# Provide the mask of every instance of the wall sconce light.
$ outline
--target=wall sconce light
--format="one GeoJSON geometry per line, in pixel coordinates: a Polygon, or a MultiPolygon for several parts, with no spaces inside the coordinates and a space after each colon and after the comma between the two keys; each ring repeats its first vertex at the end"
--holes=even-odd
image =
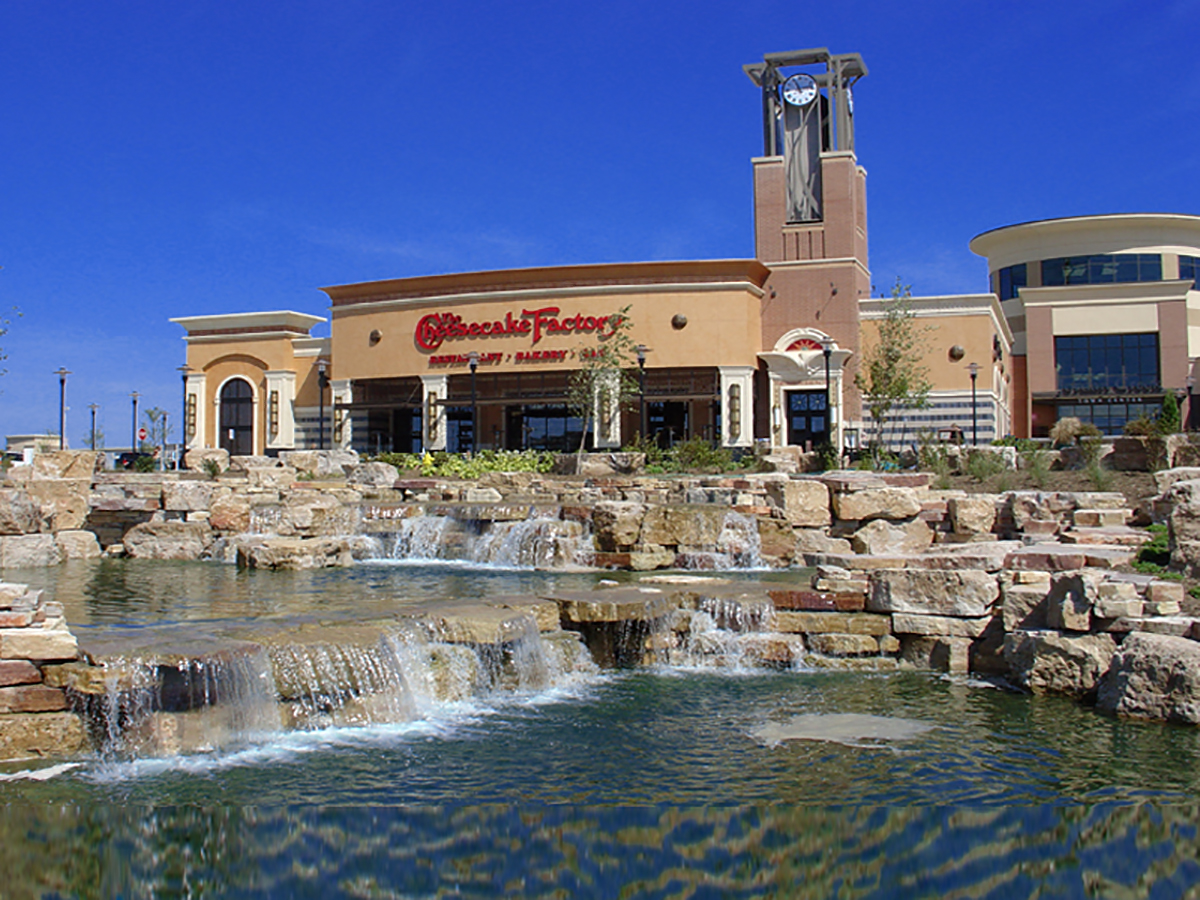
{"type": "Polygon", "coordinates": [[[372,347],[376,345],[382,340],[382,332],[378,329],[373,329],[369,335],[369,343],[372,347]]]}
{"type": "Polygon", "coordinates": [[[688,323],[687,316],[681,313],[677,313],[672,318],[671,323],[673,328],[677,330],[683,329],[688,323]]]}
{"type": "Polygon", "coordinates": [[[948,352],[949,359],[952,361],[957,362],[964,358],[965,354],[964,348],[960,345],[953,345],[948,352]]]}
{"type": "Polygon", "coordinates": [[[438,434],[438,423],[437,394],[432,392],[427,395],[426,402],[427,409],[426,413],[427,417],[427,432],[430,443],[436,442],[438,434]]]}
{"type": "Polygon", "coordinates": [[[185,441],[190,441],[195,438],[196,434],[197,402],[197,395],[193,393],[189,393],[187,397],[185,427],[185,441]]]}
{"type": "Polygon", "coordinates": [[[773,431],[777,433],[782,429],[782,410],[780,406],[774,405],[772,408],[772,423],[773,431]]]}

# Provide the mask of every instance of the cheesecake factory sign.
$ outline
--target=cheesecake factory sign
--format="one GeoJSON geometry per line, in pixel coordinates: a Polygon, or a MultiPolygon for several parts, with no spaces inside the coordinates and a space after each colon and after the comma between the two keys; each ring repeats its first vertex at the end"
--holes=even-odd
{"type": "Polygon", "coordinates": [[[425,351],[437,351],[445,342],[473,338],[522,336],[531,335],[531,344],[536,344],[544,337],[551,335],[594,334],[600,338],[611,337],[619,328],[621,317],[617,314],[594,316],[581,313],[572,316],[560,317],[560,307],[546,307],[533,310],[523,309],[518,317],[508,310],[503,320],[466,323],[461,316],[451,312],[424,315],[418,322],[415,331],[415,343],[425,351]]]}

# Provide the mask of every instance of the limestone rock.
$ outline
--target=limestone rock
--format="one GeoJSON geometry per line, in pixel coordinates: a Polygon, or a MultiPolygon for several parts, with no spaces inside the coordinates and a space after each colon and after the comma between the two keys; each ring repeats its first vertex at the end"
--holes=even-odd
{"type": "Polygon", "coordinates": [[[1044,629],[1047,625],[1045,600],[1050,587],[1048,578],[1044,583],[1026,584],[1018,583],[1014,584],[1004,583],[1001,588],[1001,605],[1002,619],[1005,631],[1044,629]]]}
{"type": "Polygon", "coordinates": [[[52,479],[75,479],[90,481],[94,473],[103,467],[104,454],[98,451],[80,450],[61,450],[44,453],[39,453],[34,456],[31,475],[33,480],[52,479]]]}
{"type": "Polygon", "coordinates": [[[894,613],[892,617],[892,631],[896,634],[914,634],[952,637],[973,638],[981,636],[992,622],[992,617],[968,618],[930,615],[918,615],[903,613],[894,613]]]}
{"type": "Polygon", "coordinates": [[[1104,582],[1099,585],[1093,612],[1098,617],[1104,619],[1113,619],[1125,617],[1140,617],[1143,613],[1143,602],[1135,585],[1127,582],[1104,582]]]}
{"type": "Polygon", "coordinates": [[[78,653],[77,639],[64,627],[50,627],[34,625],[29,627],[0,629],[0,658],[45,661],[52,660],[57,661],[74,660],[78,653]]]}
{"type": "Polygon", "coordinates": [[[123,539],[126,554],[134,558],[190,560],[200,559],[215,538],[207,522],[182,522],[164,521],[142,523],[127,531],[123,539]]]}
{"type": "Polygon", "coordinates": [[[722,530],[726,509],[698,506],[651,506],[646,510],[641,527],[641,538],[643,542],[669,546],[682,545],[696,547],[716,544],[722,530]]]}
{"type": "Polygon", "coordinates": [[[219,448],[203,448],[201,449],[189,449],[185,455],[184,462],[185,468],[196,471],[206,471],[204,460],[213,460],[219,471],[224,472],[230,468],[230,456],[227,450],[219,448]]]}
{"type": "Polygon", "coordinates": [[[913,635],[904,635],[901,639],[900,655],[903,660],[915,666],[953,674],[967,674],[969,670],[971,640],[967,638],[943,636],[913,635]]]}
{"type": "Polygon", "coordinates": [[[237,563],[240,567],[255,569],[300,569],[348,566],[353,564],[352,550],[346,540],[333,538],[269,538],[257,542],[240,544],[237,548],[237,563]]]}
{"type": "Polygon", "coordinates": [[[761,554],[765,561],[787,565],[795,558],[797,551],[797,542],[796,535],[790,524],[782,519],[769,518],[758,516],[756,522],[761,554]]]}
{"type": "Polygon", "coordinates": [[[839,519],[850,520],[866,520],[878,518],[895,519],[907,519],[917,516],[921,510],[921,503],[915,491],[909,488],[895,487],[883,487],[845,492],[837,492],[832,495],[833,509],[839,519]]]}
{"type": "Polygon", "coordinates": [[[629,554],[629,567],[635,571],[650,571],[661,568],[672,568],[675,563],[676,555],[674,551],[655,544],[639,544],[629,554]]]}
{"type": "Polygon", "coordinates": [[[883,519],[875,519],[870,521],[851,536],[851,543],[855,552],[862,554],[884,555],[889,554],[913,554],[922,552],[931,546],[933,541],[933,533],[924,521],[917,519],[900,524],[883,519]]]}
{"type": "Polygon", "coordinates": [[[1100,679],[1109,669],[1116,646],[1112,636],[1105,634],[1070,635],[1054,631],[1017,631],[1006,636],[1003,654],[1013,678],[1020,685],[1035,693],[1062,693],[1084,698],[1095,690],[1100,679]]]}
{"type": "Polygon", "coordinates": [[[32,480],[27,484],[26,488],[32,500],[40,505],[43,513],[50,519],[50,528],[55,531],[81,528],[88,514],[91,489],[91,478],[85,478],[32,480]]]}
{"type": "Polygon", "coordinates": [[[29,535],[16,535],[0,537],[0,568],[44,567],[58,565],[63,559],[53,534],[31,534],[29,535]]]}
{"type": "Polygon", "coordinates": [[[394,486],[399,477],[399,473],[395,466],[382,462],[365,462],[350,468],[347,474],[347,483],[354,485],[379,488],[390,488],[394,486]]]}
{"type": "Polygon", "coordinates": [[[1113,714],[1196,725],[1200,725],[1200,644],[1185,638],[1154,634],[1134,633],[1127,637],[1113,658],[1111,669],[1100,684],[1097,697],[1097,709],[1113,714]]]}
{"type": "Polygon", "coordinates": [[[646,509],[645,504],[622,501],[602,501],[595,504],[593,511],[593,531],[596,548],[602,551],[614,551],[631,546],[638,542],[646,509]]]}
{"type": "Polygon", "coordinates": [[[809,611],[787,611],[781,610],[776,612],[775,628],[779,633],[802,634],[813,634],[836,633],[881,636],[890,633],[890,621],[887,616],[875,615],[868,613],[852,613],[809,611]]]}
{"type": "Polygon", "coordinates": [[[0,729],[0,759],[15,759],[33,756],[40,757],[73,754],[85,748],[86,735],[81,718],[76,714],[68,712],[48,713],[31,713],[6,716],[0,729]]]}
{"type": "Polygon", "coordinates": [[[803,659],[805,651],[805,644],[803,636],[798,634],[783,634],[767,632],[741,634],[737,638],[736,645],[741,651],[743,659],[749,662],[761,665],[790,668],[797,662],[803,659]]]}
{"type": "Polygon", "coordinates": [[[787,520],[794,528],[819,528],[829,525],[831,521],[829,491],[826,485],[820,481],[808,479],[790,480],[769,482],[766,485],[767,495],[777,508],[782,510],[787,520]]]}
{"type": "Polygon", "coordinates": [[[103,554],[95,534],[85,530],[62,531],[54,536],[60,553],[63,559],[93,559],[98,558],[103,554]]]}
{"type": "Polygon", "coordinates": [[[0,493],[0,535],[16,535],[36,533],[40,530],[42,515],[40,505],[26,491],[13,489],[2,489],[0,493]]]}
{"type": "MultiPolygon", "coordinates": [[[[282,464],[317,478],[333,477],[338,478],[349,474],[352,470],[360,465],[360,458],[357,452],[352,450],[325,450],[285,451],[280,453],[279,458],[282,464]]],[[[393,483],[397,477],[393,474],[393,483]]]]}
{"type": "Polygon", "coordinates": [[[806,641],[809,651],[821,655],[834,657],[876,655],[880,654],[880,645],[877,639],[869,635],[828,633],[808,634],[806,641]]]}
{"type": "Polygon", "coordinates": [[[1089,572],[1065,572],[1054,575],[1046,599],[1046,621],[1050,628],[1068,631],[1086,632],[1091,629],[1092,609],[1099,595],[1100,576],[1089,572]]]}
{"type": "Polygon", "coordinates": [[[999,594],[997,576],[984,572],[969,570],[903,569],[885,569],[871,572],[867,608],[874,612],[953,616],[975,618],[988,615],[999,594]]]}
{"type": "Polygon", "coordinates": [[[955,497],[947,500],[947,509],[951,522],[951,530],[957,534],[985,534],[991,532],[995,519],[996,507],[994,498],[989,495],[976,495],[965,497],[955,497]]]}
{"type": "Polygon", "coordinates": [[[1176,483],[1200,480],[1200,467],[1177,467],[1159,471],[1154,473],[1155,484],[1160,494],[1168,492],[1176,483]]]}
{"type": "MultiPolygon", "coordinates": [[[[298,471],[289,466],[283,466],[277,465],[247,465],[244,470],[248,483],[248,487],[252,490],[280,491],[289,489],[296,480],[298,471]]],[[[254,457],[235,457],[235,460],[240,462],[252,459],[259,459],[254,457]]]]}
{"type": "Polygon", "coordinates": [[[237,533],[245,533],[250,530],[251,508],[249,501],[243,497],[234,495],[228,495],[214,500],[211,505],[208,522],[211,527],[217,531],[237,533]]]}
{"type": "Polygon", "coordinates": [[[799,528],[794,530],[794,535],[796,542],[796,552],[800,554],[815,553],[829,553],[848,554],[854,551],[850,543],[847,539],[830,537],[824,529],[814,528],[799,528]]]}
{"type": "Polygon", "coordinates": [[[170,511],[208,511],[213,498],[215,486],[213,482],[206,481],[180,480],[163,483],[163,509],[170,511]]]}

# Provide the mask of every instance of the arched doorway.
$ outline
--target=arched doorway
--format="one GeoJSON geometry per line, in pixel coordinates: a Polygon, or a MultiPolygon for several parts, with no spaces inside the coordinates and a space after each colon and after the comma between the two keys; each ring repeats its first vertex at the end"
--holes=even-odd
{"type": "Polygon", "coordinates": [[[245,456],[254,454],[253,437],[253,418],[254,404],[253,387],[242,378],[233,378],[222,387],[220,394],[219,437],[219,446],[231,455],[245,456]]]}

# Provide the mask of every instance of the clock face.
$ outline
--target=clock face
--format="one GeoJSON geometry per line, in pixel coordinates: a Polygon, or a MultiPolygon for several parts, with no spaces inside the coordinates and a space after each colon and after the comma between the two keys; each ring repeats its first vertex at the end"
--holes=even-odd
{"type": "Polygon", "coordinates": [[[789,104],[795,106],[805,106],[812,102],[817,95],[817,86],[814,80],[809,74],[799,73],[788,78],[784,83],[782,92],[784,100],[789,104]]]}

